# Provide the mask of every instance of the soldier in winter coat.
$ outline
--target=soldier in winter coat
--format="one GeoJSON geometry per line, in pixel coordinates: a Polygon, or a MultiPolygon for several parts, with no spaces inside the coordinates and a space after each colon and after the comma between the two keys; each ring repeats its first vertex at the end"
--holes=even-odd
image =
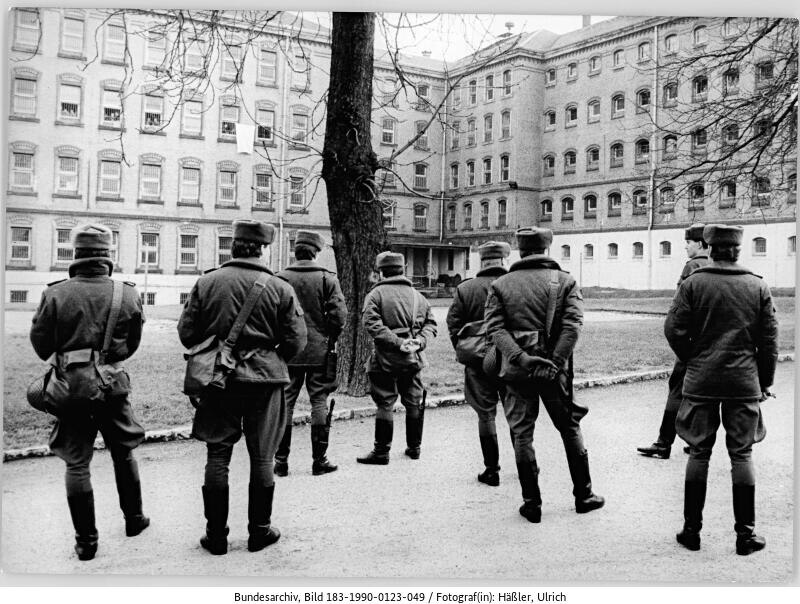
{"type": "Polygon", "coordinates": [[[743,232],[740,226],[709,225],[704,228],[704,239],[709,243],[711,263],[697,269],[681,284],[666,319],[664,330],[672,350],[687,367],[683,385],[683,401],[679,409],[676,423],[678,434],[691,445],[686,469],[684,503],[684,528],[677,536],[677,541],[690,550],[699,550],[709,462],[720,423],[725,427],[727,449],[731,462],[732,492],[737,554],[746,555],[765,548],[765,539],[755,534],[755,477],[751,446],[766,436],[759,404],[769,396],[769,388],[773,383],[777,359],[777,324],[769,288],[761,278],[737,263],[743,232]]]}
{"type": "MultiPolygon", "coordinates": [[[[680,359],[676,359],[673,370],[669,379],[669,392],[663,415],[658,438],[652,445],[645,447],[638,447],[637,451],[646,456],[653,456],[665,459],[670,457],[671,448],[676,436],[675,422],[682,399],[683,381],[686,369],[685,365],[680,359]]],[[[678,283],[678,287],[696,269],[708,263],[708,245],[703,238],[704,223],[695,223],[685,230],[686,251],[688,259],[681,273],[678,283]]]]}
{"type": "Polygon", "coordinates": [[[292,434],[292,419],[295,403],[305,382],[311,405],[312,475],[319,475],[335,471],[338,467],[329,462],[326,455],[328,447],[330,427],[327,422],[327,397],[332,389],[332,383],[325,378],[326,357],[333,350],[346,318],[346,306],[339,282],[335,274],[325,269],[316,262],[316,256],[325,247],[324,239],[317,233],[305,230],[297,230],[294,251],[296,261],[277,275],[292,286],[303,309],[307,332],[307,345],[300,353],[288,362],[290,382],[285,391],[287,410],[287,423],[276,455],[275,474],[285,477],[288,473],[288,463],[292,434]]]}
{"type": "Polygon", "coordinates": [[[585,513],[603,507],[604,499],[592,492],[588,457],[579,423],[588,410],[575,403],[572,391],[572,354],[582,324],[583,314],[583,298],[575,280],[545,253],[552,241],[551,230],[532,227],[518,230],[516,234],[521,259],[510,267],[508,274],[495,280],[491,285],[486,305],[485,316],[488,337],[492,339],[510,374],[513,368],[518,377],[508,383],[504,407],[513,438],[517,468],[524,502],[519,511],[530,522],[538,523],[541,519],[541,497],[538,482],[539,469],[533,445],[533,434],[541,400],[562,439],[573,484],[576,512],[585,513]],[[552,308],[550,333],[546,333],[549,313],[552,308]]]}
{"type": "MultiPolygon", "coordinates": [[[[97,431],[101,433],[112,458],[120,506],[125,518],[126,536],[136,536],[149,526],[150,521],[142,512],[142,498],[138,466],[132,452],[144,439],[145,431],[136,418],[126,394],[106,397],[102,403],[90,406],[76,405],[76,410],[66,412],[57,419],[50,438],[50,449],[67,465],[65,478],[68,504],[75,532],[75,550],[80,560],[90,560],[95,557],[98,545],[98,533],[95,522],[94,494],[90,476],[90,465],[97,431]]],[[[37,355],[45,361],[55,354],[58,360],[64,353],[85,349],[100,351],[103,347],[106,326],[112,305],[112,282],[113,264],[110,258],[112,232],[103,225],[90,224],[76,229],[73,235],[75,258],[69,267],[69,279],[49,284],[34,315],[30,338],[37,355]]],[[[140,343],[144,319],[140,297],[132,283],[124,282],[120,310],[106,358],[107,363],[123,362],[135,353],[140,343]]]]}
{"type": "Polygon", "coordinates": [[[273,459],[286,422],[286,408],[283,389],[290,379],[286,363],[306,346],[306,328],[301,307],[290,285],[273,275],[264,264],[261,253],[273,240],[275,227],[259,221],[238,220],[233,223],[232,259],[200,277],[191,292],[178,323],[178,332],[183,345],[190,348],[213,336],[222,341],[227,338],[252,286],[261,274],[270,275],[236,343],[233,353],[240,362],[221,395],[201,397],[197,405],[192,436],[207,443],[207,460],[202,491],[207,528],[200,545],[213,554],[220,555],[227,552],[229,486],[228,473],[233,447],[244,433],[250,460],[248,516],[248,550],[258,551],[277,541],[281,533],[270,524],[274,493],[273,459]]]}
{"type": "Polygon", "coordinates": [[[385,465],[389,463],[389,453],[393,436],[393,408],[399,394],[406,411],[406,455],[413,459],[419,459],[423,427],[422,399],[424,390],[420,373],[425,364],[424,350],[428,341],[436,336],[437,328],[428,302],[413,286],[412,282],[403,275],[405,260],[401,253],[383,252],[377,256],[376,265],[382,277],[365,297],[362,313],[362,323],[376,345],[367,365],[371,396],[377,407],[374,450],[365,456],[357,458],[358,463],[385,465]]]}
{"type": "Polygon", "coordinates": [[[507,243],[490,241],[477,248],[482,266],[475,277],[461,282],[457,288],[446,318],[451,341],[458,354],[460,340],[464,367],[464,392],[467,403],[476,411],[478,418],[478,433],[485,469],[478,476],[478,481],[491,486],[499,486],[499,452],[495,416],[498,402],[502,402],[505,395],[504,383],[495,376],[489,376],[484,373],[482,366],[483,355],[464,349],[465,341],[475,341],[475,334],[485,333],[484,313],[489,287],[494,280],[508,272],[504,265],[504,259],[510,255],[510,247],[507,243]]]}

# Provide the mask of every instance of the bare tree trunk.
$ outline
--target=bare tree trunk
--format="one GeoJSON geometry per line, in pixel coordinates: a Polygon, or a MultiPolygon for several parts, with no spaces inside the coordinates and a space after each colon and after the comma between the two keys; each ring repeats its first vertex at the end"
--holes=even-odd
{"type": "Polygon", "coordinates": [[[341,389],[348,394],[360,396],[366,393],[367,383],[364,365],[373,345],[359,322],[364,296],[371,287],[371,276],[375,255],[388,247],[381,206],[374,192],[374,174],[377,167],[377,158],[371,147],[371,122],[374,40],[374,13],[333,13],[331,48],[330,79],[323,158],[322,176],[326,184],[329,214],[338,274],[348,309],[348,318],[339,341],[339,374],[341,389]]]}

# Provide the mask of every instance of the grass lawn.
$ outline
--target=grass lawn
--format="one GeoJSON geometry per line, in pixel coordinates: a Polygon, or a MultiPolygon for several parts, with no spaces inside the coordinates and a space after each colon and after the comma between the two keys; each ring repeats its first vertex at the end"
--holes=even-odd
{"type": "MultiPolygon", "coordinates": [[[[149,307],[141,348],[127,364],[133,383],[132,403],[140,420],[148,431],[191,423],[193,409],[181,392],[184,369],[183,349],[178,340],[175,325],[180,312],[180,306],[149,307]]],[[[644,319],[625,319],[610,321],[587,321],[575,352],[575,377],[587,377],[670,366],[674,358],[663,335],[663,316],[655,315],[644,319]]],[[[8,449],[47,443],[52,418],[29,407],[25,399],[26,386],[45,370],[45,366],[34,353],[28,339],[31,312],[7,311],[4,339],[4,384],[3,417],[4,447],[8,449]]],[[[443,322],[439,321],[439,335],[428,347],[429,366],[424,372],[424,380],[432,395],[462,391],[463,369],[456,362],[443,322]]],[[[672,300],[668,297],[641,298],[586,298],[586,310],[644,311],[664,314],[672,300]]],[[[795,302],[793,297],[775,297],[779,318],[781,351],[794,351],[795,302]]],[[[336,395],[338,409],[369,405],[370,399],[336,395]]],[[[437,317],[442,318],[449,300],[437,299],[434,304],[437,317]]],[[[304,393],[297,402],[296,411],[310,410],[304,393]]]]}

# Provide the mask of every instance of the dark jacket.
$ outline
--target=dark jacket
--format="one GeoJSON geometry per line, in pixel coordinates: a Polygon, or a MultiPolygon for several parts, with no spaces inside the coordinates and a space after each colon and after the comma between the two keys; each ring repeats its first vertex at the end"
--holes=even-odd
{"type": "Polygon", "coordinates": [[[375,284],[365,297],[362,312],[362,324],[375,343],[375,351],[371,357],[368,366],[368,371],[380,371],[380,358],[385,350],[398,351],[404,339],[411,337],[410,329],[414,295],[417,299],[417,309],[413,324],[413,334],[421,343],[421,350],[426,349],[428,340],[437,336],[437,326],[428,301],[414,289],[412,282],[404,276],[396,276],[387,278],[375,284]]]}
{"type": "MultiPolygon", "coordinates": [[[[46,360],[55,352],[60,353],[88,348],[101,351],[112,298],[112,281],[110,276],[113,270],[111,261],[104,258],[86,258],[74,261],[69,268],[69,279],[53,283],[43,292],[39,307],[33,317],[30,338],[35,351],[41,359],[46,360]]],[[[125,360],[134,354],[140,344],[144,319],[140,297],[133,283],[123,282],[123,295],[120,314],[115,327],[107,360],[111,363],[125,360]]]]}
{"type": "Polygon", "coordinates": [[[514,263],[507,274],[496,279],[491,285],[486,304],[485,319],[487,326],[487,336],[493,340],[499,350],[512,364],[523,351],[512,336],[513,332],[527,332],[537,330],[543,333],[545,328],[550,286],[550,268],[558,271],[557,302],[548,346],[549,356],[559,367],[564,367],[572,355],[583,321],[583,298],[575,280],[569,273],[560,270],[559,264],[546,255],[532,254],[514,263]]]}
{"type": "Polygon", "coordinates": [[[665,321],[664,332],[671,347],[681,361],[687,365],[683,386],[683,396],[699,400],[759,400],[762,391],[772,385],[777,361],[777,324],[769,288],[761,278],[738,264],[713,262],[694,271],[680,286],[665,321]]]}
{"type": "Polygon", "coordinates": [[[339,336],[345,323],[347,310],[339,282],[335,274],[325,269],[312,260],[299,260],[276,275],[292,286],[302,307],[307,330],[307,345],[301,352],[288,362],[289,366],[308,367],[319,367],[324,365],[328,346],[332,348],[339,336]]]}
{"type": "Polygon", "coordinates": [[[256,258],[236,258],[225,263],[217,269],[212,269],[198,279],[189,296],[178,323],[178,331],[181,342],[188,349],[213,335],[222,341],[227,337],[251,287],[261,273],[265,272],[272,275],[240,334],[234,350],[237,355],[252,351],[258,351],[254,365],[257,376],[247,380],[254,383],[288,383],[288,372],[285,361],[294,357],[306,345],[306,328],[302,309],[291,286],[283,280],[276,277],[256,258]]]}
{"type": "Polygon", "coordinates": [[[501,266],[492,266],[478,272],[475,277],[461,282],[456,289],[453,300],[447,314],[446,320],[451,342],[455,348],[457,341],[457,333],[468,323],[484,320],[485,305],[491,283],[498,277],[507,274],[508,270],[501,266]]]}
{"type": "Polygon", "coordinates": [[[708,250],[705,249],[686,262],[679,277],[678,286],[696,269],[709,263],[708,250]]]}

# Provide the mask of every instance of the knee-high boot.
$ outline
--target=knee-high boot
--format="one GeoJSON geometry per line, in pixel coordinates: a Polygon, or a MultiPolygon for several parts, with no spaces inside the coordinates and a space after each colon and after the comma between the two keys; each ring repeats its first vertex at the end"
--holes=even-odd
{"type": "Polygon", "coordinates": [[[292,436],[292,424],[290,420],[285,427],[283,435],[278,447],[275,457],[274,474],[278,476],[284,477],[288,475],[288,457],[290,452],[292,436]]]}
{"type": "Polygon", "coordinates": [[[679,543],[691,551],[696,551],[700,549],[701,540],[700,537],[700,532],[702,528],[703,510],[705,502],[707,487],[707,483],[703,481],[691,480],[693,481],[685,481],[684,502],[684,527],[682,531],[675,536],[679,543]]]}
{"type": "Polygon", "coordinates": [[[423,427],[424,421],[424,417],[421,412],[419,416],[411,416],[407,414],[405,419],[406,423],[406,439],[407,447],[404,454],[412,459],[419,459],[420,455],[423,427]]]}
{"type": "Polygon", "coordinates": [[[587,513],[603,507],[605,502],[604,498],[593,493],[589,468],[588,451],[576,452],[571,450],[567,450],[567,460],[570,473],[574,487],[573,492],[575,499],[576,513],[587,513]]]}
{"type": "Polygon", "coordinates": [[[227,523],[229,508],[229,490],[228,486],[213,488],[203,486],[202,490],[204,505],[204,513],[207,521],[206,528],[206,534],[201,538],[200,543],[203,548],[215,555],[223,555],[227,553],[228,544],[227,539],[229,531],[227,523]]]}
{"type": "Polygon", "coordinates": [[[740,555],[747,555],[765,549],[766,542],[764,538],[755,534],[755,485],[740,485],[734,484],[732,488],[735,525],[735,530],[737,535],[736,544],[736,553],[740,555]]]}
{"type": "Polygon", "coordinates": [[[259,551],[278,541],[280,537],[280,531],[271,525],[271,517],[274,493],[274,484],[268,487],[250,484],[249,489],[248,512],[248,550],[252,552],[259,551]]]}
{"type": "Polygon", "coordinates": [[[143,514],[142,507],[141,485],[135,460],[129,460],[114,465],[116,486],[119,498],[120,507],[125,517],[126,535],[130,537],[138,535],[150,525],[150,519],[143,514]]]}
{"type": "Polygon", "coordinates": [[[96,528],[93,490],[68,496],[68,505],[75,533],[76,544],[74,548],[79,560],[84,561],[92,560],[95,556],[97,550],[99,534],[96,528]]]}
{"type": "Polygon", "coordinates": [[[312,475],[320,475],[336,471],[339,467],[329,462],[326,455],[329,444],[329,436],[330,426],[324,425],[311,425],[312,456],[313,460],[312,467],[312,475]]]}
{"type": "Polygon", "coordinates": [[[485,469],[482,473],[478,475],[478,481],[491,486],[499,486],[499,450],[497,436],[496,434],[482,434],[479,436],[485,469]]]}
{"type": "Polygon", "coordinates": [[[535,461],[529,461],[519,462],[516,463],[524,502],[518,512],[530,522],[538,524],[541,520],[541,496],[538,481],[539,470],[535,461]]]}
{"type": "Polygon", "coordinates": [[[393,421],[376,417],[375,428],[375,440],[373,450],[365,456],[357,458],[357,462],[365,464],[378,465],[387,465],[389,462],[389,455],[393,434],[393,421]]]}

